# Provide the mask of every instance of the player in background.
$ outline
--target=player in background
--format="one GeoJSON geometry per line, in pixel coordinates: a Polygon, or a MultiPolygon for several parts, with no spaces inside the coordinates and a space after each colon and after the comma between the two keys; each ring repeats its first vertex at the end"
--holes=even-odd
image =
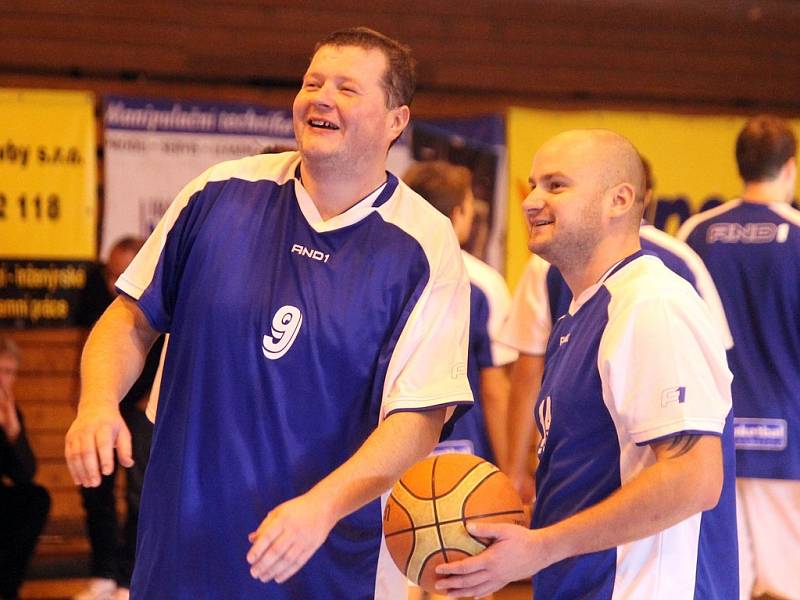
{"type": "Polygon", "coordinates": [[[787,123],[776,116],[762,115],[749,119],[736,140],[736,160],[744,186],[741,197],[689,218],[678,233],[702,257],[716,283],[723,302],[735,344],[728,356],[734,376],[732,388],[736,444],[741,586],[741,599],[763,594],[796,600],[800,598],[800,212],[790,206],[796,187],[796,136],[787,123]]]}
{"type": "Polygon", "coordinates": [[[431,453],[452,407],[473,402],[466,374],[469,284],[451,223],[385,169],[388,149],[408,124],[415,79],[409,48],[368,28],[337,31],[318,43],[292,108],[298,152],[252,156],[212,167],[181,191],[147,242],[116,284],[121,293],[93,328],[82,356],[82,391],[77,417],[66,437],[66,457],[75,483],[94,487],[112,469],[115,446],[121,464],[130,465],[130,437],[116,405],[141,368],[148,349],[160,331],[170,333],[159,386],[158,413],[142,498],[132,598],[220,598],[290,600],[317,598],[396,599],[405,595],[406,581],[384,549],[380,497],[412,463],[431,453]]]}
{"type": "Polygon", "coordinates": [[[442,161],[423,161],[412,165],[403,177],[404,182],[450,219],[462,249],[462,254],[470,282],[470,317],[468,375],[475,403],[466,414],[457,421],[449,438],[438,446],[441,451],[467,451],[495,464],[503,464],[505,457],[508,394],[509,386],[506,366],[516,359],[516,352],[496,340],[508,315],[511,299],[506,283],[500,274],[487,264],[469,254],[463,247],[470,235],[473,218],[473,206],[472,175],[467,168],[442,161]]]}
{"type": "Polygon", "coordinates": [[[507,524],[469,523],[471,534],[493,539],[487,550],[471,558],[438,566],[438,588],[454,596],[481,596],[531,574],[536,597],[549,600],[610,600],[614,598],[661,600],[729,600],[738,596],[736,548],[735,474],[729,373],[724,348],[705,305],[690,284],[641,249],[639,229],[644,207],[644,171],[637,151],[628,140],[608,130],[580,130],[563,133],[547,141],[535,154],[529,178],[532,190],[523,203],[530,231],[528,248],[559,268],[575,298],[567,314],[558,319],[547,345],[544,374],[534,413],[541,438],[532,529],[507,524]]]}
{"type": "MultiPolygon", "coordinates": [[[[529,464],[529,457],[535,434],[533,423],[530,418],[541,380],[546,344],[553,326],[560,316],[567,312],[573,297],[568,285],[558,269],[534,253],[528,263],[514,293],[512,315],[500,335],[501,340],[519,351],[520,357],[512,368],[508,439],[509,456],[505,469],[525,501],[531,501],[534,493],[533,479],[529,464]]],[[[643,251],[656,256],[671,270],[692,284],[706,304],[727,350],[733,343],[719,295],[712,279],[701,259],[689,246],[648,223],[643,218],[639,230],[640,243],[643,251]]],[[[654,179],[649,162],[642,157],[645,176],[645,211],[652,204],[654,193],[654,179]]]]}

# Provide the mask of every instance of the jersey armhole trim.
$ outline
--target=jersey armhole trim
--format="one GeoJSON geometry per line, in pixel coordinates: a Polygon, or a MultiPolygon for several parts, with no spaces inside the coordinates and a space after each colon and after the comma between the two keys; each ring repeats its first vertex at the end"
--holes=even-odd
{"type": "Polygon", "coordinates": [[[725,419],[707,418],[692,418],[675,420],[671,422],[630,432],[630,436],[637,445],[647,444],[663,438],[673,436],[680,433],[691,432],[695,434],[721,435],[725,423],[725,419]]]}
{"type": "Polygon", "coordinates": [[[156,319],[150,313],[145,306],[144,307],[138,298],[132,295],[125,290],[118,286],[117,287],[120,293],[134,302],[145,317],[152,328],[157,331],[162,333],[166,333],[166,329],[164,327],[157,325],[156,319]]]}
{"type": "Polygon", "coordinates": [[[460,406],[468,406],[473,404],[473,400],[464,397],[462,393],[450,394],[447,396],[458,396],[458,399],[447,401],[433,401],[429,404],[420,404],[419,401],[403,400],[392,401],[388,406],[385,413],[385,417],[397,412],[422,412],[444,408],[460,406]]]}
{"type": "Polygon", "coordinates": [[[135,300],[138,300],[146,289],[138,285],[121,275],[115,283],[115,288],[121,292],[135,300]]]}
{"type": "Polygon", "coordinates": [[[644,441],[636,441],[636,445],[640,447],[666,440],[675,437],[679,435],[704,436],[708,435],[716,437],[721,437],[722,433],[714,431],[688,429],[677,431],[644,441]]]}

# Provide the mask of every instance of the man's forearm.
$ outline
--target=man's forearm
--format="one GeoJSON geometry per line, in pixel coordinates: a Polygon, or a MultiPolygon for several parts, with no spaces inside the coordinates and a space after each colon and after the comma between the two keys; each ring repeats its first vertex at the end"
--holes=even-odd
{"type": "Polygon", "coordinates": [[[81,357],[81,396],[79,409],[97,403],[118,403],[127,392],[141,371],[148,351],[158,334],[154,331],[133,301],[120,297],[114,301],[100,318],[88,337],[81,357]]]}
{"type": "Polygon", "coordinates": [[[554,525],[531,532],[543,537],[544,547],[548,548],[548,564],[570,557],[611,548],[656,534],[699,512],[713,508],[718,500],[722,484],[722,456],[719,437],[711,435],[696,437],[696,442],[690,450],[684,453],[676,453],[671,449],[669,441],[660,444],[657,450],[657,462],[645,469],[604,501],[554,525]]]}
{"type": "Polygon", "coordinates": [[[309,493],[323,500],[332,512],[332,521],[337,521],[383,493],[396,482],[405,470],[417,461],[427,456],[437,443],[444,420],[445,408],[415,412],[399,412],[391,415],[378,426],[351,458],[317,484],[309,493]]]}
{"type": "Polygon", "coordinates": [[[508,474],[515,475],[528,469],[528,458],[532,442],[534,438],[534,409],[536,398],[540,389],[544,358],[540,356],[521,354],[512,368],[508,412],[508,436],[506,462],[502,467],[508,474]]]}
{"type": "Polygon", "coordinates": [[[481,370],[480,378],[481,400],[485,425],[495,460],[500,465],[507,463],[507,448],[509,381],[505,366],[498,367],[488,367],[481,370]]]}

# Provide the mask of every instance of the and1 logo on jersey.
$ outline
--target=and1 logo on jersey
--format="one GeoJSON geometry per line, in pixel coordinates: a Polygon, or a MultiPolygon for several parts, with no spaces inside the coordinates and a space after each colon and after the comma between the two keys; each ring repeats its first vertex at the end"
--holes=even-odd
{"type": "Polygon", "coordinates": [[[706,232],[706,242],[712,244],[717,242],[730,243],[763,244],[775,242],[780,243],[786,242],[789,232],[789,223],[778,224],[767,222],[765,223],[748,223],[744,224],[734,223],[716,223],[711,225],[706,232]]]}
{"type": "Polygon", "coordinates": [[[286,305],[277,310],[272,320],[271,333],[263,336],[262,343],[262,350],[265,357],[271,360],[275,360],[284,356],[294,342],[301,327],[303,319],[302,314],[298,308],[290,305],[286,305]]]}
{"type": "Polygon", "coordinates": [[[318,250],[312,249],[300,244],[293,244],[291,248],[291,253],[306,257],[322,262],[327,263],[330,257],[330,254],[324,253],[318,250]]]}

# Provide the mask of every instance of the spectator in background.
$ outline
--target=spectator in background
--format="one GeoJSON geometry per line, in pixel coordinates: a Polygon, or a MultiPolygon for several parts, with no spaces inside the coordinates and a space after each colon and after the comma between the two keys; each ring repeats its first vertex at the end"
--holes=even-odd
{"type": "MultiPolygon", "coordinates": [[[[516,360],[516,352],[495,340],[508,315],[511,299],[503,277],[488,265],[462,249],[462,254],[470,281],[470,311],[468,377],[475,401],[474,406],[456,423],[450,436],[440,447],[468,451],[496,464],[502,464],[505,458],[506,422],[509,384],[504,366],[516,360]]],[[[467,168],[442,161],[423,161],[412,165],[403,177],[405,183],[451,220],[458,240],[463,248],[471,234],[474,214],[473,208],[472,175],[467,168]]]]}
{"type": "Polygon", "coordinates": [[[735,343],[727,358],[734,376],[732,389],[735,430],[740,561],[740,598],[745,599],[764,593],[795,600],[800,597],[800,391],[800,212],[790,206],[796,187],[796,136],[787,123],[778,117],[763,115],[748,120],[736,141],[736,159],[744,187],[741,197],[690,218],[677,233],[702,257],[719,290],[735,343]]]}
{"type": "MultiPolygon", "coordinates": [[[[144,371],[120,404],[122,416],[131,432],[133,441],[134,465],[126,470],[126,489],[125,500],[127,512],[124,524],[118,521],[115,489],[116,470],[110,475],[103,477],[100,486],[95,488],[80,488],[86,516],[86,525],[91,547],[90,571],[91,579],[86,589],[74,596],[74,600],[124,600],[128,597],[136,546],[140,496],[153,430],[153,426],[144,414],[143,405],[155,378],[161,347],[160,340],[149,354],[144,371]]],[[[89,275],[86,288],[78,308],[78,324],[89,329],[117,295],[114,283],[142,246],[144,240],[126,236],[113,245],[106,263],[97,266],[89,275]]]]}
{"type": "Polygon", "coordinates": [[[0,337],[0,590],[0,600],[16,598],[39,535],[46,522],[50,506],[50,496],[44,488],[32,482],[36,467],[36,462],[27,439],[22,414],[16,405],[13,387],[17,376],[20,360],[19,352],[15,343],[9,337],[0,337]]]}

